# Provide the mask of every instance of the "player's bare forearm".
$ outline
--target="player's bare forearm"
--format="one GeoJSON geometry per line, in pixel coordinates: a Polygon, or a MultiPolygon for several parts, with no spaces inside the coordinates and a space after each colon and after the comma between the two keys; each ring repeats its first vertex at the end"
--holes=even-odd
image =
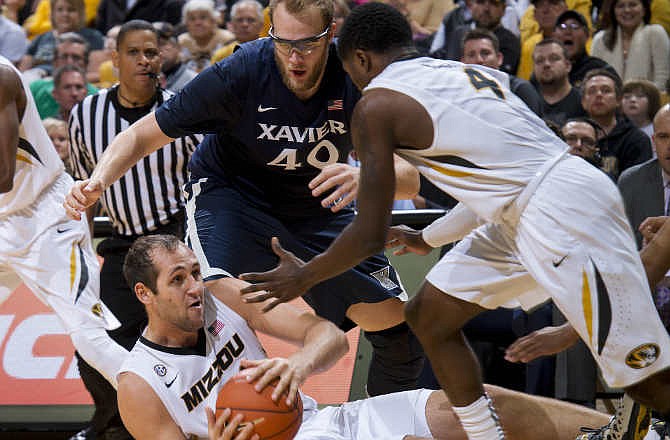
{"type": "Polygon", "coordinates": [[[318,320],[306,331],[302,348],[289,358],[296,358],[310,366],[310,375],[328,370],[343,356],[345,355],[349,348],[348,341],[343,331],[330,322],[317,318],[318,320]]]}
{"type": "Polygon", "coordinates": [[[174,140],[163,133],[156,120],[153,112],[143,117],[117,136],[101,158],[90,178],[91,182],[101,182],[104,190],[126,173],[127,170],[136,164],[139,160],[157,150],[164,145],[174,140]]]}
{"type": "Polygon", "coordinates": [[[670,222],[665,221],[662,227],[658,230],[651,241],[641,250],[640,254],[647,276],[650,286],[654,287],[661,281],[670,268],[670,222]]]}
{"type": "Polygon", "coordinates": [[[414,166],[404,159],[397,155],[394,155],[394,167],[396,178],[395,200],[407,200],[415,198],[419,194],[420,186],[420,174],[414,166]]]}
{"type": "Polygon", "coordinates": [[[16,167],[16,157],[18,145],[18,139],[20,118],[17,100],[23,91],[21,82],[16,73],[8,67],[4,66],[0,66],[0,133],[3,133],[0,137],[0,193],[5,193],[11,191],[16,167]]]}

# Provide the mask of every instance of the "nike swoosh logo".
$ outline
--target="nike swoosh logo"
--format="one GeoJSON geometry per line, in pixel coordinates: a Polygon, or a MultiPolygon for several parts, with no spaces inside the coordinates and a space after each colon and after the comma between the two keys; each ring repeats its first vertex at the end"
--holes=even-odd
{"type": "Polygon", "coordinates": [[[177,377],[176,375],[169,383],[165,383],[165,386],[168,388],[170,388],[175,381],[177,377]]]}
{"type": "Polygon", "coordinates": [[[262,107],[262,105],[259,105],[257,109],[258,112],[260,113],[269,111],[278,109],[275,107],[262,107]]]}
{"type": "Polygon", "coordinates": [[[567,257],[568,256],[567,254],[563,256],[563,257],[556,261],[552,261],[552,263],[555,268],[560,266],[567,257]]]}
{"type": "Polygon", "coordinates": [[[63,233],[68,231],[72,229],[73,228],[65,228],[57,227],[57,232],[59,233],[63,233]]]}

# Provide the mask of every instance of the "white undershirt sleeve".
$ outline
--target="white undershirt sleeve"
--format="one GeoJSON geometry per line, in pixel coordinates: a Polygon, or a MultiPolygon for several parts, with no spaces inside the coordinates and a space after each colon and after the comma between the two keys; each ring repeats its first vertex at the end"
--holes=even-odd
{"type": "Polygon", "coordinates": [[[435,248],[460,240],[476,227],[484,223],[484,220],[480,219],[474,212],[461,203],[459,203],[444,216],[438,219],[423,229],[422,234],[422,238],[426,243],[435,248]]]}

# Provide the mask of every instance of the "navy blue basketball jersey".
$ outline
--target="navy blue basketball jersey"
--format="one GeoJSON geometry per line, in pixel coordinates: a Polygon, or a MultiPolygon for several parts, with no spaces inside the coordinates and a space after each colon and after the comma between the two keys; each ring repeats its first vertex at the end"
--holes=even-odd
{"type": "Polygon", "coordinates": [[[308,184],[326,165],[338,162],[345,162],[352,147],[349,122],[353,107],[361,95],[342,68],[333,44],[331,45],[325,73],[320,88],[314,96],[305,101],[299,100],[284,84],[274,57],[274,48],[271,39],[263,38],[240,46],[235,53],[202,72],[181,91],[156,111],[156,119],[163,132],[172,137],[178,137],[188,133],[204,133],[208,134],[193,155],[189,166],[193,179],[206,178],[219,184],[234,186],[252,202],[280,217],[295,218],[323,215],[330,212],[320,206],[321,198],[312,197],[308,184]]]}

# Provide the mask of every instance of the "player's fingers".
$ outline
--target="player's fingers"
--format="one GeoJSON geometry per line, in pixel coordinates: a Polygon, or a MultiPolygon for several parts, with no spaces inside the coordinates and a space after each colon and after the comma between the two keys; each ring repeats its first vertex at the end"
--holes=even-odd
{"type": "Polygon", "coordinates": [[[242,298],[244,302],[249,303],[258,303],[266,301],[268,299],[273,297],[277,293],[275,293],[265,290],[255,294],[246,294],[242,298]]]}
{"type": "Polygon", "coordinates": [[[275,386],[271,397],[273,401],[277,402],[281,396],[286,394],[290,388],[290,386],[293,381],[293,376],[292,372],[283,371],[283,374],[279,376],[279,380],[275,386]]]}
{"type": "Polygon", "coordinates": [[[223,434],[224,434],[222,438],[226,440],[230,440],[237,439],[237,435],[241,428],[240,425],[244,419],[244,416],[241,414],[236,414],[229,422],[225,424],[225,429],[224,427],[223,434]]]}
{"type": "Polygon", "coordinates": [[[250,423],[245,423],[238,427],[238,432],[234,439],[235,440],[246,440],[252,438],[259,438],[258,434],[254,434],[254,426],[253,422],[248,422],[250,423]]]}
{"type": "Polygon", "coordinates": [[[68,205],[65,201],[62,206],[65,210],[68,217],[74,220],[81,220],[81,216],[80,212],[68,205]]]}
{"type": "Polygon", "coordinates": [[[263,307],[262,312],[264,312],[265,313],[270,311],[283,302],[285,301],[279,297],[263,307]]]}
{"type": "Polygon", "coordinates": [[[290,252],[284,249],[281,245],[278,237],[272,237],[271,242],[271,247],[274,253],[281,258],[286,257],[293,257],[294,255],[290,252]]]}
{"type": "Polygon", "coordinates": [[[295,379],[290,382],[289,386],[288,395],[286,401],[286,402],[289,407],[293,407],[294,403],[297,399],[297,394],[302,381],[298,380],[295,379]]]}
{"type": "Polygon", "coordinates": [[[336,204],[331,207],[331,211],[333,212],[337,212],[342,209],[346,207],[353,202],[356,198],[356,193],[352,191],[346,193],[340,198],[336,204]]]}
{"type": "Polygon", "coordinates": [[[393,255],[398,256],[404,255],[411,252],[410,251],[406,246],[402,246],[402,247],[398,249],[393,252],[393,255]]]}
{"type": "Polygon", "coordinates": [[[267,289],[269,284],[273,284],[270,282],[262,282],[266,280],[270,272],[266,272],[262,273],[248,273],[242,274],[238,277],[242,280],[251,283],[239,290],[243,294],[258,292],[267,289]]]}

